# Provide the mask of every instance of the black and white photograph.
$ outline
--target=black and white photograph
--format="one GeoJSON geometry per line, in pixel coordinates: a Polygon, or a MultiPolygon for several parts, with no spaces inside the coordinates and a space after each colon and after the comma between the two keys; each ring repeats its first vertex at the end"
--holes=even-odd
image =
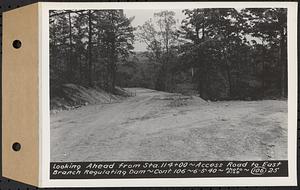
{"type": "Polygon", "coordinates": [[[271,8],[211,8],[169,9],[165,6],[160,9],[93,9],[49,10],[49,31],[50,111],[50,162],[86,162],[119,161],[236,161],[255,160],[259,161],[288,160],[288,106],[287,9],[269,6],[271,8]]]}

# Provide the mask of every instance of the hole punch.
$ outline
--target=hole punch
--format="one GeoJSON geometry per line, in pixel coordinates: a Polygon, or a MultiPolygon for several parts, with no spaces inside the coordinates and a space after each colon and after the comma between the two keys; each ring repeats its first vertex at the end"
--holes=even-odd
{"type": "Polygon", "coordinates": [[[13,42],[13,46],[15,49],[19,49],[22,45],[21,41],[19,40],[14,40],[13,42]]]}
{"type": "Polygon", "coordinates": [[[15,142],[14,144],[13,142],[12,149],[15,151],[20,151],[21,147],[21,144],[17,142],[15,142]]]}

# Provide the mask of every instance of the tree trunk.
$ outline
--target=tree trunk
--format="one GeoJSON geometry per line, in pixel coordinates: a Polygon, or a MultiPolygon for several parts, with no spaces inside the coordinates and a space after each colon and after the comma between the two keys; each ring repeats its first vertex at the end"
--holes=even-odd
{"type": "Polygon", "coordinates": [[[68,69],[67,74],[68,82],[72,82],[73,78],[73,74],[72,59],[73,61],[72,56],[73,56],[72,53],[73,50],[72,45],[72,25],[71,16],[71,12],[69,12],[68,14],[69,20],[68,18],[69,22],[69,58],[68,69]]]}
{"type": "Polygon", "coordinates": [[[202,38],[201,38],[203,42],[205,39],[205,26],[203,22],[202,29],[202,38]]]}
{"type": "Polygon", "coordinates": [[[225,57],[224,55],[225,59],[226,71],[228,80],[229,94],[229,98],[231,98],[232,94],[232,80],[231,76],[230,67],[228,61],[227,55],[226,55],[227,53],[225,49],[225,57]]]}
{"type": "Polygon", "coordinates": [[[112,30],[110,34],[111,36],[112,34],[111,39],[110,44],[111,42],[110,57],[110,69],[111,81],[110,91],[113,92],[115,88],[116,82],[116,72],[117,66],[116,68],[117,61],[118,57],[117,59],[116,44],[116,35],[115,26],[114,15],[112,11],[110,15],[111,20],[112,30]]]}
{"type": "Polygon", "coordinates": [[[83,79],[82,76],[82,58],[80,54],[78,60],[79,58],[79,75],[80,83],[82,84],[83,79]]]}
{"type": "Polygon", "coordinates": [[[116,64],[113,62],[111,66],[112,68],[111,73],[112,77],[112,81],[111,92],[113,92],[115,88],[116,84],[116,64]]]}
{"type": "Polygon", "coordinates": [[[265,82],[266,84],[265,79],[265,56],[266,52],[265,49],[266,51],[265,46],[265,40],[263,40],[262,55],[261,55],[263,59],[262,62],[262,73],[261,71],[262,75],[261,73],[262,78],[261,76],[262,82],[262,95],[264,99],[265,96],[265,92],[266,86],[265,82]]]}
{"type": "Polygon", "coordinates": [[[265,62],[263,58],[262,65],[262,76],[261,74],[262,78],[262,96],[265,97],[265,92],[266,86],[265,82],[266,84],[265,79],[265,62]]]}
{"type": "Polygon", "coordinates": [[[168,22],[165,14],[166,31],[165,32],[166,37],[165,35],[165,44],[167,56],[168,56],[169,50],[169,34],[170,30],[168,24],[168,22]]]}
{"type": "Polygon", "coordinates": [[[195,31],[196,29],[196,38],[194,43],[199,43],[199,30],[200,30],[196,25],[195,31]]]}
{"type": "Polygon", "coordinates": [[[89,10],[88,13],[88,24],[89,28],[88,43],[88,83],[91,87],[92,85],[92,17],[91,19],[92,15],[91,10],[89,10]]]}
{"type": "Polygon", "coordinates": [[[203,94],[204,96],[203,83],[203,78],[201,72],[199,73],[198,82],[198,92],[200,97],[203,98],[204,98],[203,94]]]}
{"type": "Polygon", "coordinates": [[[279,47],[279,67],[281,72],[280,83],[281,93],[281,97],[287,97],[287,76],[286,78],[287,72],[286,57],[285,42],[285,38],[284,29],[283,26],[280,32],[281,37],[279,47]]]}

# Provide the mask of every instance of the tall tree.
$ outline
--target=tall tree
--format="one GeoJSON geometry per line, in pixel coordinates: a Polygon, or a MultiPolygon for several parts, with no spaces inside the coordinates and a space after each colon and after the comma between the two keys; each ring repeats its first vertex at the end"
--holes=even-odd
{"type": "Polygon", "coordinates": [[[104,87],[100,82],[103,78],[100,79],[97,75],[99,74],[98,70],[102,71],[99,73],[107,73],[108,78],[105,79],[105,83],[108,84],[105,88],[108,90],[113,91],[116,84],[116,77],[117,64],[126,59],[133,50],[134,37],[133,33],[134,29],[131,25],[131,21],[135,18],[128,18],[124,15],[123,10],[70,10],[66,11],[51,11],[50,18],[50,26],[51,34],[50,38],[51,60],[51,69],[55,74],[53,75],[57,84],[72,83],[91,86],[100,85],[99,87],[104,87]],[[58,66],[62,73],[56,72],[58,66]]]}
{"type": "Polygon", "coordinates": [[[155,22],[151,19],[147,21],[141,26],[139,26],[139,31],[138,35],[139,39],[147,45],[147,49],[151,52],[149,57],[155,57],[155,60],[154,60],[158,67],[158,72],[157,79],[155,87],[158,90],[167,90],[168,86],[167,83],[172,83],[172,81],[168,81],[168,77],[169,78],[173,79],[172,74],[169,69],[169,64],[171,64],[170,58],[175,54],[170,49],[177,45],[178,41],[178,34],[176,24],[175,14],[173,11],[169,11],[165,10],[167,11],[162,11],[154,14],[154,18],[155,22]]]}
{"type": "Polygon", "coordinates": [[[287,9],[283,8],[258,9],[257,9],[254,8],[250,9],[244,9],[243,12],[244,17],[247,19],[248,23],[247,28],[248,28],[247,32],[253,36],[257,37],[264,41],[266,48],[270,51],[277,49],[277,55],[278,56],[274,57],[277,63],[277,70],[279,77],[278,85],[280,89],[280,93],[282,97],[287,97],[287,37],[287,9]]]}
{"type": "Polygon", "coordinates": [[[92,63],[93,65],[92,58],[93,60],[92,50],[93,46],[92,41],[92,26],[93,28],[92,21],[92,10],[89,10],[88,13],[88,29],[89,27],[88,32],[88,81],[90,86],[94,85],[93,84],[93,73],[92,68],[93,70],[93,66],[92,63]]]}

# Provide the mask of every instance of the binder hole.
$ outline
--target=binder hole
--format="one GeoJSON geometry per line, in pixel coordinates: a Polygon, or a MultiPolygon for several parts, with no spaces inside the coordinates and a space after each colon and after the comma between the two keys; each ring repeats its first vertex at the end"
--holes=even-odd
{"type": "Polygon", "coordinates": [[[17,49],[19,49],[20,48],[22,44],[20,40],[14,40],[13,43],[13,47],[17,49]]]}
{"type": "Polygon", "coordinates": [[[21,147],[21,144],[17,142],[15,142],[14,144],[13,142],[12,149],[15,151],[20,151],[21,147]]]}

